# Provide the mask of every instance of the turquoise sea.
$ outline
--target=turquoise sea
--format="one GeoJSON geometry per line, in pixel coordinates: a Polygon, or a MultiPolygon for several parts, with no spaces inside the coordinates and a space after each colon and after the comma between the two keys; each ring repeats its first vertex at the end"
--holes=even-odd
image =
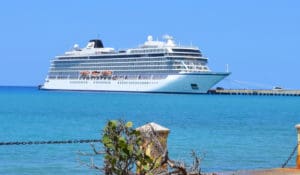
{"type": "MultiPolygon", "coordinates": [[[[100,139],[101,130],[109,119],[121,119],[133,121],[136,128],[149,122],[155,122],[171,130],[168,140],[170,158],[190,163],[190,150],[196,150],[199,154],[206,153],[201,165],[202,170],[207,172],[218,171],[224,171],[240,169],[259,169],[280,167],[292,151],[296,144],[296,131],[294,127],[300,120],[300,98],[287,96],[243,96],[209,95],[159,94],[117,93],[68,92],[50,91],[40,91],[34,87],[0,87],[0,142],[17,141],[36,141],[86,139],[100,139]]],[[[17,174],[95,174],[96,172],[81,164],[78,160],[88,162],[90,157],[78,156],[77,151],[91,152],[90,144],[66,144],[62,145],[38,145],[0,146],[0,174],[12,175],[17,174]]],[[[101,157],[95,159],[95,164],[102,165],[101,157]]],[[[287,166],[295,166],[295,158],[294,157],[287,166]]]]}

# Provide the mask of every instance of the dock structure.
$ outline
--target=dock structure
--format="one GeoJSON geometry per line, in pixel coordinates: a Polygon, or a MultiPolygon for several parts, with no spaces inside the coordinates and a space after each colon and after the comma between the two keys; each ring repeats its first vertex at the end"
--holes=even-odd
{"type": "Polygon", "coordinates": [[[222,90],[216,89],[212,89],[207,92],[208,94],[212,94],[229,95],[252,95],[269,96],[300,96],[300,90],[271,90],[253,89],[220,89],[222,90]]]}

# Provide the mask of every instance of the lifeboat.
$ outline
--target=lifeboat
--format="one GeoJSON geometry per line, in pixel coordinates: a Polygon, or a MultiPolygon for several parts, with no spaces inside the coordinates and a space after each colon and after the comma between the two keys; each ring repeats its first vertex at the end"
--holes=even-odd
{"type": "Polygon", "coordinates": [[[100,76],[101,72],[99,71],[94,71],[90,74],[94,77],[96,77],[100,76]]]}
{"type": "Polygon", "coordinates": [[[112,75],[112,71],[108,70],[106,70],[102,72],[102,75],[105,76],[111,76],[112,75]]]}
{"type": "Polygon", "coordinates": [[[91,73],[88,71],[82,71],[79,73],[83,76],[87,76],[91,73]]]}

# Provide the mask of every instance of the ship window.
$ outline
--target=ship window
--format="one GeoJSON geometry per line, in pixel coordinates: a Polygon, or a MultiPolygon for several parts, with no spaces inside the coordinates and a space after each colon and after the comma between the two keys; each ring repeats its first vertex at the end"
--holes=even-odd
{"type": "Polygon", "coordinates": [[[198,90],[199,89],[197,84],[192,83],[191,86],[192,89],[194,90],[198,90]]]}
{"type": "Polygon", "coordinates": [[[200,53],[200,51],[199,50],[189,49],[172,49],[174,53],[175,52],[189,52],[200,53]]]}

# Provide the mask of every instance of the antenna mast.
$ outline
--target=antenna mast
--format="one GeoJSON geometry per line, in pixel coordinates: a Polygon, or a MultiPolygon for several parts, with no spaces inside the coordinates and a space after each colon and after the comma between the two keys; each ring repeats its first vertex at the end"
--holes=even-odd
{"type": "Polygon", "coordinates": [[[229,64],[226,64],[226,72],[229,72],[229,64]]]}

